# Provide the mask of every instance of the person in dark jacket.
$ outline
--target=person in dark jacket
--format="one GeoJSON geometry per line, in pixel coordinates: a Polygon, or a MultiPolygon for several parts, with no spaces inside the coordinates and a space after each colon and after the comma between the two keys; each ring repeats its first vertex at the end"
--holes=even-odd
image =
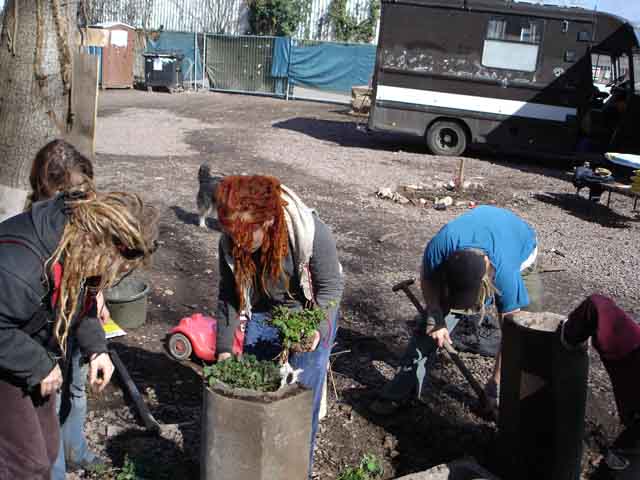
{"type": "Polygon", "coordinates": [[[3,401],[0,417],[0,477],[5,478],[49,480],[52,466],[59,450],[59,421],[56,414],[55,393],[61,388],[67,364],[70,341],[76,341],[89,363],[89,383],[99,391],[109,382],[113,369],[107,350],[104,333],[96,317],[94,297],[96,293],[114,284],[149,258],[154,248],[155,226],[153,211],[144,205],[137,196],[119,193],[101,195],[78,192],[61,194],[48,201],[35,203],[31,209],[0,224],[0,320],[0,397],[3,401]]]}
{"type": "MultiPolygon", "coordinates": [[[[101,459],[90,450],[84,432],[87,409],[86,382],[88,375],[88,365],[82,361],[82,353],[76,342],[70,342],[69,363],[63,389],[57,396],[56,403],[60,418],[61,434],[61,443],[57,458],[52,470],[51,480],[65,480],[67,467],[94,471],[104,464],[101,459]]],[[[48,143],[38,151],[33,162],[29,179],[32,190],[29,200],[28,209],[35,202],[47,200],[66,190],[93,190],[94,169],[91,161],[70,144],[62,139],[57,139],[48,143]]],[[[96,294],[97,315],[101,322],[107,321],[111,315],[105,305],[103,293],[96,294]]]]}
{"type": "Polygon", "coordinates": [[[313,447],[317,430],[322,391],[330,353],[337,332],[337,313],[344,286],[342,269],[338,259],[335,241],[328,227],[294,193],[275,178],[266,176],[228,176],[221,181],[217,194],[218,216],[223,232],[219,247],[220,276],[217,341],[218,359],[223,360],[235,353],[251,353],[262,359],[272,360],[281,349],[278,332],[268,321],[273,308],[277,306],[300,309],[316,304],[327,312],[325,321],[320,324],[310,352],[292,354],[289,361],[294,369],[302,369],[299,382],[313,390],[313,410],[310,461],[310,473],[313,461],[313,447]]]}

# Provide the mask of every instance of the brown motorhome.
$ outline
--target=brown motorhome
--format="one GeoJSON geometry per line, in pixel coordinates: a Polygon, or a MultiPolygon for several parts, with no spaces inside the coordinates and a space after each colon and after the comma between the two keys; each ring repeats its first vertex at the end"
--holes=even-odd
{"type": "Polygon", "coordinates": [[[585,9],[516,3],[506,0],[382,0],[381,25],[374,77],[374,96],[369,121],[369,130],[407,133],[423,137],[432,153],[443,155],[459,155],[471,144],[486,144],[502,151],[528,151],[572,154],[581,142],[606,151],[616,143],[619,152],[633,150],[639,141],[629,130],[631,117],[640,113],[638,85],[634,85],[640,61],[632,56],[639,43],[632,26],[618,17],[585,9]],[[593,86],[592,54],[610,56],[614,74],[610,97],[593,86]],[[615,77],[615,67],[626,57],[625,78],[615,77]]]}

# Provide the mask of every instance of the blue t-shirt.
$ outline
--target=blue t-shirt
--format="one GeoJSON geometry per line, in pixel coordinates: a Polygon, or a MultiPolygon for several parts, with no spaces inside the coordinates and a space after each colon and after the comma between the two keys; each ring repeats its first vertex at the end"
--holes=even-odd
{"type": "Polygon", "coordinates": [[[521,266],[532,254],[537,245],[536,234],[533,228],[511,211],[491,206],[480,206],[447,223],[429,242],[424,250],[423,263],[425,275],[432,273],[455,251],[472,248],[485,252],[496,271],[494,282],[500,294],[495,296],[499,313],[509,312],[527,306],[529,302],[528,294],[521,275],[521,266]]]}

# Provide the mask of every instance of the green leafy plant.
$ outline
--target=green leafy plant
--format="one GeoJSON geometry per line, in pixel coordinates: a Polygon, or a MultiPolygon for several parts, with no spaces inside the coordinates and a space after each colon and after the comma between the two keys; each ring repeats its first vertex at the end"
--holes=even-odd
{"type": "Polygon", "coordinates": [[[287,36],[293,36],[297,31],[302,22],[307,19],[311,8],[311,2],[308,0],[250,0],[249,5],[249,21],[251,28],[253,34],[260,35],[287,36]]]}
{"type": "Polygon", "coordinates": [[[363,457],[358,467],[349,467],[338,474],[337,480],[373,480],[379,478],[383,475],[384,471],[381,461],[374,455],[368,454],[363,457]]]}
{"type": "Polygon", "coordinates": [[[375,34],[375,30],[380,14],[380,0],[369,0],[369,10],[368,15],[364,20],[360,21],[349,13],[347,7],[348,0],[333,0],[329,9],[328,16],[334,28],[337,40],[345,42],[362,42],[367,43],[372,41],[375,34]]]}
{"type": "Polygon", "coordinates": [[[130,459],[128,455],[125,455],[124,463],[122,467],[116,476],[116,480],[137,480],[138,478],[137,470],[135,462],[130,459]]]}
{"type": "Polygon", "coordinates": [[[227,360],[215,363],[204,368],[204,375],[207,382],[211,386],[217,381],[221,382],[232,388],[242,388],[254,390],[262,392],[271,392],[275,391],[280,387],[281,377],[278,365],[274,362],[270,361],[258,361],[254,355],[244,355],[238,358],[233,357],[227,360]]]}
{"type": "Polygon", "coordinates": [[[283,363],[287,362],[289,350],[300,351],[309,351],[314,333],[326,316],[325,311],[317,307],[299,310],[292,310],[283,306],[275,307],[272,313],[271,324],[279,330],[283,351],[279,359],[283,363]]]}

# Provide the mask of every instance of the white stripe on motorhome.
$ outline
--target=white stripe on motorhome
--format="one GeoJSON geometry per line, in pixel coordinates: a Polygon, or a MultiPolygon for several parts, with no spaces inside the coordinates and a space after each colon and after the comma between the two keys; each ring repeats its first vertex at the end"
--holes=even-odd
{"type": "Polygon", "coordinates": [[[485,113],[565,122],[568,115],[576,115],[577,111],[575,108],[563,107],[527,102],[440,92],[382,85],[377,86],[376,101],[389,101],[420,105],[485,113]]]}

